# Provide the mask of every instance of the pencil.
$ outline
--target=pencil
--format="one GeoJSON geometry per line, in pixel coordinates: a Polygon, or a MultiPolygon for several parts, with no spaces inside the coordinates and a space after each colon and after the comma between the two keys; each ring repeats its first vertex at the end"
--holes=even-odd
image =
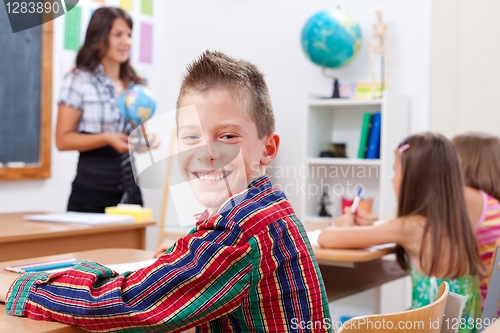
{"type": "Polygon", "coordinates": [[[38,272],[50,270],[55,269],[72,267],[81,261],[72,258],[72,260],[51,262],[46,262],[35,264],[31,264],[23,266],[16,266],[8,267],[4,268],[4,270],[21,274],[29,272],[38,272]]]}

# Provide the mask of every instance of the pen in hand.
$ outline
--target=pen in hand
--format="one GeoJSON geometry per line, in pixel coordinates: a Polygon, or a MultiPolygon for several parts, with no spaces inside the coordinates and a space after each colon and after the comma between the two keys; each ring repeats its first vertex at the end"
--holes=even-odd
{"type": "Polygon", "coordinates": [[[359,205],[361,192],[362,192],[362,188],[360,186],[357,191],[357,193],[355,197],[352,205],[351,206],[351,214],[357,213],[356,212],[359,205]]]}

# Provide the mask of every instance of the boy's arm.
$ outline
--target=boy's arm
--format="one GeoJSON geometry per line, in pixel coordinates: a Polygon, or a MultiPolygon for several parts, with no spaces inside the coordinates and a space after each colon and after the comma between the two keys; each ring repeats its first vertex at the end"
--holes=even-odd
{"type": "Polygon", "coordinates": [[[49,275],[41,273],[22,275],[12,286],[7,296],[7,312],[12,315],[24,316],[41,320],[55,320],[66,324],[78,326],[90,331],[106,331],[133,328],[135,332],[147,331],[152,329],[168,331],[195,326],[222,316],[233,311],[242,304],[242,299],[248,292],[252,267],[251,248],[248,242],[241,246],[227,246],[216,243],[212,240],[227,238],[228,230],[214,231],[208,232],[199,232],[182,238],[164,255],[159,258],[153,265],[135,272],[121,275],[99,264],[88,262],[76,266],[70,270],[49,275]],[[217,237],[214,233],[222,234],[217,237]]]}

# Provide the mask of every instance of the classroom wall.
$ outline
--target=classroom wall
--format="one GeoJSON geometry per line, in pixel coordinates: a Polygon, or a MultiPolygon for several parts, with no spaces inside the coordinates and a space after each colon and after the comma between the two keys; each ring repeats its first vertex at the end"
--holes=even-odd
{"type": "MultiPolygon", "coordinates": [[[[44,180],[12,181],[0,181],[0,213],[23,211],[65,211],[71,188],[71,184],[75,175],[78,157],[78,152],[59,152],[54,143],[52,147],[51,178],[44,180]]],[[[52,95],[53,105],[52,119],[53,123],[53,136],[57,117],[57,101],[63,76],[72,67],[77,52],[64,50],[64,25],[65,15],[54,20],[53,67],[53,91],[52,95]]],[[[154,70],[147,70],[147,66],[140,70],[147,73],[149,84],[152,89],[157,91],[164,87],[165,69],[164,63],[165,51],[163,40],[164,36],[164,18],[162,14],[166,11],[166,1],[154,0],[155,14],[152,19],[154,24],[153,39],[153,56],[154,70]]],[[[82,10],[82,20],[88,23],[89,15],[89,6],[97,7],[99,5],[89,0],[80,0],[80,6],[86,10],[82,10]]],[[[165,109],[165,100],[160,93],[157,98],[158,109],[165,109]]],[[[137,41],[138,25],[137,23],[134,30],[134,42],[137,41]]],[[[158,199],[153,198],[151,206],[159,206],[158,199]]],[[[148,239],[154,239],[150,234],[155,228],[149,228],[148,239]]],[[[134,0],[134,6],[140,5],[140,0],[134,0]]],[[[108,0],[108,4],[113,1],[118,4],[118,0],[108,0]]],[[[147,248],[153,249],[157,244],[153,244],[147,248]]],[[[85,31],[81,31],[83,37],[85,31]]]]}
{"type": "MultiPolygon", "coordinates": [[[[364,41],[360,55],[347,67],[331,72],[342,80],[368,79],[368,40],[371,25],[375,20],[375,9],[379,5],[385,9],[384,19],[389,23],[391,62],[391,87],[411,98],[411,128],[414,132],[428,129],[429,111],[428,107],[431,11],[431,0],[415,0],[402,2],[397,0],[381,0],[375,3],[369,0],[341,0],[334,2],[323,0],[300,1],[230,0],[214,0],[209,2],[198,0],[172,1],[156,0],[155,5],[156,15],[155,19],[156,27],[154,55],[156,67],[150,78],[150,86],[158,98],[159,113],[174,110],[181,77],[185,67],[205,49],[217,49],[235,57],[239,57],[252,61],[265,73],[277,117],[277,130],[282,138],[282,145],[275,165],[301,166],[303,161],[301,153],[303,131],[302,116],[305,111],[305,100],[308,93],[330,95],[333,81],[322,76],[321,69],[311,63],[303,54],[300,43],[300,33],[305,22],[315,12],[338,5],[357,19],[363,29],[364,41]]],[[[70,187],[76,168],[77,156],[76,152],[59,152],[53,146],[52,165],[52,177],[48,180],[0,182],[0,212],[25,211],[61,211],[65,209],[70,187]]],[[[63,72],[58,55],[60,44],[54,43],[54,124],[56,117],[56,101],[63,72]]],[[[144,190],[145,204],[154,209],[155,217],[159,217],[161,190],[144,190]]],[[[55,27],[55,41],[62,39],[62,18],[58,18],[55,27]]],[[[291,194],[289,198],[300,214],[300,202],[298,196],[291,194]]],[[[152,232],[148,237],[148,249],[157,246],[152,232]]],[[[276,179],[282,186],[296,181],[291,178],[276,179]]]]}
{"type": "MultiPolygon", "coordinates": [[[[361,26],[364,38],[361,53],[351,64],[344,68],[330,72],[342,80],[369,79],[368,43],[372,25],[375,21],[375,9],[380,5],[384,10],[384,18],[389,23],[390,49],[391,54],[390,83],[393,88],[411,98],[411,131],[420,131],[428,129],[428,101],[430,46],[431,0],[409,1],[387,0],[374,2],[369,0],[339,0],[334,2],[322,0],[300,1],[267,1],[263,0],[245,1],[217,0],[212,1],[186,0],[187,1],[169,1],[165,19],[167,27],[165,38],[167,71],[166,84],[167,105],[174,106],[183,69],[205,49],[218,49],[233,56],[251,60],[265,73],[277,119],[277,130],[283,140],[278,157],[273,165],[279,165],[300,167],[303,162],[302,139],[304,128],[302,121],[306,109],[305,102],[307,93],[331,95],[332,79],[323,77],[320,69],[308,60],[301,49],[300,38],[302,27],[309,17],[318,11],[338,5],[357,19],[361,26]]],[[[300,201],[297,194],[287,193],[293,205],[300,214],[300,201]]],[[[294,177],[274,179],[282,185],[297,183],[294,177]]]]}
{"type": "Polygon", "coordinates": [[[500,2],[493,0],[477,0],[471,1],[441,0],[434,1],[432,6],[433,16],[432,43],[431,74],[430,113],[430,129],[441,132],[449,137],[467,131],[483,131],[498,135],[498,124],[500,124],[500,107],[498,101],[498,94],[500,71],[500,41],[497,36],[500,25],[498,18],[500,14],[500,2]]]}

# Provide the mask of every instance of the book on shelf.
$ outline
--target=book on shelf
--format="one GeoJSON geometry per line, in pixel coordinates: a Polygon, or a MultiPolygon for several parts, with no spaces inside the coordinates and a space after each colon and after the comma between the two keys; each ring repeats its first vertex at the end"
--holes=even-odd
{"type": "Polygon", "coordinates": [[[376,159],[380,158],[380,147],[381,125],[381,113],[376,111],[373,115],[373,122],[368,141],[368,149],[366,155],[366,159],[376,159]]]}
{"type": "Polygon", "coordinates": [[[365,112],[363,116],[363,120],[361,132],[360,142],[358,152],[358,158],[363,158],[365,157],[368,146],[367,145],[369,136],[369,132],[371,125],[372,114],[368,112],[365,112]]]}
{"type": "Polygon", "coordinates": [[[358,152],[358,158],[363,159],[376,159],[380,158],[380,146],[381,124],[381,113],[379,112],[372,113],[366,112],[363,117],[359,147],[358,152]]]}

